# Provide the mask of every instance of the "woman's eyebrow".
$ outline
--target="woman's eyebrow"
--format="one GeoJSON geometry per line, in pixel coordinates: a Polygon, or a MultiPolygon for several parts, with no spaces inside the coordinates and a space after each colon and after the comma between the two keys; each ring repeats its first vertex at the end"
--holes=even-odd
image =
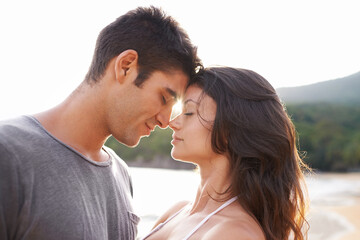
{"type": "Polygon", "coordinates": [[[185,105],[190,102],[195,103],[193,104],[198,104],[198,102],[197,102],[192,99],[188,99],[182,104],[185,105]]]}

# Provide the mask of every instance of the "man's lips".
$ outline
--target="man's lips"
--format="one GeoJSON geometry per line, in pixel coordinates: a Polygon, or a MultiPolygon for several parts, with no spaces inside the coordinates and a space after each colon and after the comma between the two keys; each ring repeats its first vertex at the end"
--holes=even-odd
{"type": "Polygon", "coordinates": [[[154,130],[154,128],[150,127],[146,122],[145,124],[147,128],[148,128],[150,132],[153,132],[154,130]]]}

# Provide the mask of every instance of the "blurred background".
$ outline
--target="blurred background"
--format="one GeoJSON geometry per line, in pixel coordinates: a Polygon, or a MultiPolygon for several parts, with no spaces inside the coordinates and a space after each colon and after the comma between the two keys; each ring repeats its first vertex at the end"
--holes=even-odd
{"type": "MultiPolygon", "coordinates": [[[[290,1],[286,0],[262,1],[257,0],[247,1],[115,1],[106,0],[102,1],[27,1],[0,1],[0,119],[4,119],[45,110],[61,102],[81,83],[90,64],[97,36],[101,29],[121,15],[139,6],[158,6],[175,18],[188,33],[194,44],[198,46],[199,55],[205,66],[222,65],[251,69],[265,77],[276,89],[295,125],[299,139],[298,146],[307,164],[314,169],[315,173],[307,177],[311,206],[308,218],[310,223],[310,240],[323,239],[360,239],[360,220],[356,217],[360,212],[360,39],[358,32],[359,16],[357,1],[290,1]]],[[[142,139],[138,147],[130,149],[109,138],[106,144],[115,150],[130,166],[134,180],[135,194],[134,198],[139,214],[143,220],[140,224],[140,235],[148,231],[158,216],[176,201],[193,198],[198,182],[198,177],[193,165],[178,162],[170,159],[172,129],[156,130],[150,137],[142,139]]]]}

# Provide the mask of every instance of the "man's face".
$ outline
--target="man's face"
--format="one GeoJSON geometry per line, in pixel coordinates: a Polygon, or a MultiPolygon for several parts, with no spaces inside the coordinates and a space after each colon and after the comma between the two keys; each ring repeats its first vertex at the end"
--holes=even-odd
{"type": "MultiPolygon", "coordinates": [[[[129,146],[136,146],[142,136],[148,136],[157,124],[160,128],[164,128],[168,126],[173,105],[175,104],[177,99],[183,95],[189,77],[181,71],[175,70],[169,73],[158,71],[153,72],[149,78],[145,80],[141,86],[137,87],[132,80],[131,84],[125,84],[117,100],[110,106],[111,110],[110,125],[110,133],[120,142],[129,146]]],[[[134,81],[137,75],[137,73],[134,77],[134,81]]]]}

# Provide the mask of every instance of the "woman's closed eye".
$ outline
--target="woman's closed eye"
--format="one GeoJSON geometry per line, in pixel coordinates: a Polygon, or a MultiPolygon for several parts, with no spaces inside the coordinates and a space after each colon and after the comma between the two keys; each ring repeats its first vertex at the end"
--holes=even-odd
{"type": "Polygon", "coordinates": [[[193,112],[185,112],[184,115],[189,116],[193,115],[193,112]]]}

